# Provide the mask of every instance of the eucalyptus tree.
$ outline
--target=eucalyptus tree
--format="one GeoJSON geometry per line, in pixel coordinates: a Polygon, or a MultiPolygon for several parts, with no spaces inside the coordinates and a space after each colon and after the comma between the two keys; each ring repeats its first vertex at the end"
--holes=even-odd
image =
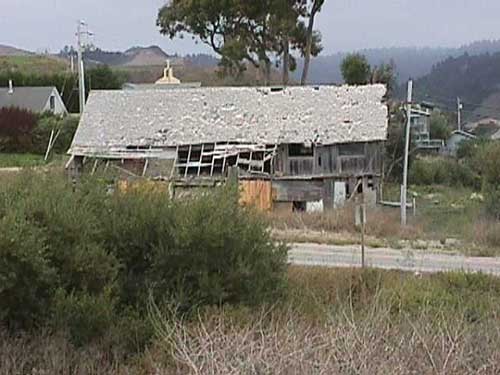
{"type": "Polygon", "coordinates": [[[311,56],[317,56],[321,51],[320,43],[321,39],[321,34],[317,31],[314,30],[314,26],[316,17],[321,11],[326,0],[302,0],[302,4],[306,9],[306,16],[308,25],[305,31],[305,37],[306,43],[303,51],[304,63],[301,81],[301,85],[305,85],[307,82],[310,65],[311,56]]]}
{"type": "MultiPolygon", "coordinates": [[[[246,64],[250,64],[264,72],[264,76],[267,84],[270,80],[272,64],[277,58],[281,58],[283,70],[283,83],[288,84],[288,71],[296,69],[296,62],[289,50],[298,50],[305,56],[308,43],[307,36],[307,29],[304,22],[307,16],[307,4],[302,0],[255,0],[251,1],[241,0],[171,0],[160,10],[157,21],[161,33],[171,38],[182,37],[186,34],[190,34],[211,47],[213,51],[221,57],[221,65],[226,71],[241,73],[245,68],[246,64]]],[[[314,53],[320,49],[318,37],[313,39],[310,49],[314,53]]]]}

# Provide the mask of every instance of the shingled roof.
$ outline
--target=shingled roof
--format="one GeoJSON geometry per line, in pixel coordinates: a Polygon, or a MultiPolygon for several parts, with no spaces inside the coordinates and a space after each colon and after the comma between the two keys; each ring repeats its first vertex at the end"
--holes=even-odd
{"type": "Polygon", "coordinates": [[[69,153],[77,155],[105,154],[107,150],[124,150],[131,147],[172,147],[180,145],[225,142],[233,142],[257,144],[307,143],[322,144],[380,141],[387,139],[388,109],[382,100],[387,90],[382,84],[356,87],[343,86],[293,87],[283,89],[236,87],[165,90],[92,91],[69,153]]]}
{"type": "Polygon", "coordinates": [[[46,109],[50,96],[56,91],[56,87],[15,87],[12,93],[9,92],[9,88],[0,88],[0,108],[9,107],[15,107],[31,111],[37,113],[42,112],[46,109]]]}

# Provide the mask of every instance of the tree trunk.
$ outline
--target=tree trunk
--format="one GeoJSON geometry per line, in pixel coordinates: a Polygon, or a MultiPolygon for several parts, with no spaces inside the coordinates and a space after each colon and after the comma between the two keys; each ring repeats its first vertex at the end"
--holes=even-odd
{"type": "Polygon", "coordinates": [[[267,58],[264,62],[264,72],[265,82],[265,86],[270,86],[271,80],[271,61],[268,59],[267,58]]]}
{"type": "Polygon", "coordinates": [[[309,21],[307,32],[307,36],[306,47],[304,57],[304,64],[302,76],[301,81],[301,85],[306,85],[307,83],[308,76],[310,64],[311,55],[311,51],[313,38],[314,25],[314,21],[316,13],[313,8],[309,21]]]}
{"type": "Polygon", "coordinates": [[[311,54],[313,40],[314,26],[315,18],[317,14],[320,10],[323,4],[323,0],[314,0],[313,3],[309,20],[306,37],[307,38],[306,42],[306,46],[304,56],[304,64],[302,76],[301,81],[301,85],[306,85],[307,83],[308,75],[310,66],[311,54]]]}
{"type": "Polygon", "coordinates": [[[287,86],[289,82],[289,78],[290,56],[290,50],[289,41],[288,37],[285,37],[283,43],[284,43],[283,48],[283,59],[282,63],[283,65],[283,69],[282,82],[283,86],[287,86]]]}

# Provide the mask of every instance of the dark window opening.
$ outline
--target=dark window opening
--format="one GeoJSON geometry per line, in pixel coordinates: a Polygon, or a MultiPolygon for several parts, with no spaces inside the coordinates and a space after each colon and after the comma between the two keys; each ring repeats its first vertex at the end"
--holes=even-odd
{"type": "Polygon", "coordinates": [[[51,111],[55,111],[55,97],[53,94],[51,97],[50,95],[49,103],[50,109],[51,111]]]}
{"type": "Polygon", "coordinates": [[[304,212],[307,210],[307,206],[306,202],[298,201],[294,201],[293,204],[293,212],[304,212]]]}
{"type": "Polygon", "coordinates": [[[139,146],[133,145],[129,145],[125,147],[127,148],[125,149],[130,150],[138,150],[136,151],[143,150],[150,150],[151,148],[151,146],[139,146]]]}
{"type": "Polygon", "coordinates": [[[339,155],[342,156],[363,156],[365,155],[365,151],[364,144],[362,143],[354,143],[350,144],[347,144],[339,145],[339,155]]]}
{"type": "Polygon", "coordinates": [[[359,180],[358,181],[358,185],[357,192],[358,194],[362,194],[363,192],[363,184],[361,179],[359,180]]]}
{"type": "Polygon", "coordinates": [[[289,144],[288,147],[288,151],[289,157],[313,157],[314,155],[313,150],[313,145],[307,146],[303,144],[289,144]]]}

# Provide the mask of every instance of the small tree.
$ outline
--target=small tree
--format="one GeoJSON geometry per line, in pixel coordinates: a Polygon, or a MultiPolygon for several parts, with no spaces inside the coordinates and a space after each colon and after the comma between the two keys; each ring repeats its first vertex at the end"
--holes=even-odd
{"type": "Polygon", "coordinates": [[[389,97],[391,97],[397,84],[395,69],[396,71],[394,61],[389,64],[382,64],[378,66],[374,67],[371,73],[371,80],[370,78],[371,83],[380,83],[386,85],[389,97]]]}
{"type": "Polygon", "coordinates": [[[364,85],[368,83],[370,79],[371,73],[371,67],[367,60],[365,56],[360,54],[349,54],[343,61],[341,67],[341,71],[345,82],[350,85],[364,85]]]}
{"type": "Polygon", "coordinates": [[[449,126],[449,122],[447,117],[444,113],[435,112],[431,114],[430,125],[430,137],[433,139],[444,139],[442,140],[448,139],[451,134],[451,130],[449,126]]]}

